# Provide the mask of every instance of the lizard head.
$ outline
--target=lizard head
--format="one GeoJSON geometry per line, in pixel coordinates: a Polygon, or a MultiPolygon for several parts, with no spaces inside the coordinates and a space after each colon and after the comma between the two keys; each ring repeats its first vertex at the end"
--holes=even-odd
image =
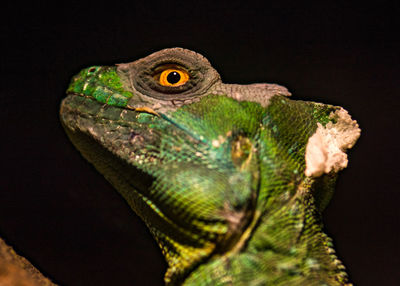
{"type": "MultiPolygon", "coordinates": [[[[61,121],[72,141],[86,158],[110,181],[147,225],[161,247],[169,266],[166,282],[179,281],[201,262],[214,257],[242,251],[263,223],[274,223],[287,216],[305,216],[305,212],[298,211],[300,204],[321,211],[329,200],[336,172],[347,165],[345,149],[350,148],[359,136],[358,125],[339,107],[310,102],[294,101],[287,99],[290,94],[284,87],[274,84],[235,85],[222,83],[219,75],[204,56],[178,47],[160,51],[131,63],[105,67],[95,66],[83,70],[73,78],[61,107],[61,121]]],[[[301,229],[289,230],[301,234],[301,229]]]]}

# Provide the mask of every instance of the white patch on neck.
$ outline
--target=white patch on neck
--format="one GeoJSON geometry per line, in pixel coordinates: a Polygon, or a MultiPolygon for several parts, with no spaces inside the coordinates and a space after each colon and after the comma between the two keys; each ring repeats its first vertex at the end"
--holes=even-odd
{"type": "Polygon", "coordinates": [[[351,117],[345,109],[341,108],[330,115],[330,118],[336,119],[336,123],[329,122],[325,127],[321,124],[317,123],[318,127],[315,133],[310,137],[306,147],[306,152],[305,156],[306,166],[305,175],[308,176],[318,177],[325,173],[333,171],[337,172],[347,167],[348,161],[345,151],[353,146],[359,137],[361,131],[356,121],[351,119],[351,117]]]}

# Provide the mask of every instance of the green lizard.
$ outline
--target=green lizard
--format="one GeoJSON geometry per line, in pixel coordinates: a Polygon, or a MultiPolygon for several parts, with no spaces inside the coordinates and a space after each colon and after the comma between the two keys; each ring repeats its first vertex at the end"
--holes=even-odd
{"type": "Polygon", "coordinates": [[[69,137],[85,158],[91,162],[122,195],[137,214],[142,218],[157,241],[169,266],[164,280],[167,285],[348,285],[347,275],[341,262],[336,258],[331,241],[322,231],[320,215],[332,195],[337,172],[347,166],[346,149],[351,148],[360,134],[360,129],[343,108],[319,103],[289,100],[287,88],[273,84],[254,84],[246,85],[224,84],[216,71],[204,57],[192,51],[179,48],[163,50],[131,63],[112,66],[94,66],[83,70],[73,78],[61,106],[61,120],[69,137]]]}

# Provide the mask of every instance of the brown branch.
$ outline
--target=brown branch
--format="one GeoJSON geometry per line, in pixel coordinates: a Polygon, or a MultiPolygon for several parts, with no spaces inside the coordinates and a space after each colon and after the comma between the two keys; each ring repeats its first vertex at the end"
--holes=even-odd
{"type": "Polygon", "coordinates": [[[0,238],[0,285],[5,286],[55,286],[56,284],[52,283],[48,278],[44,277],[42,273],[38,270],[26,259],[16,254],[14,250],[9,246],[0,238]]]}

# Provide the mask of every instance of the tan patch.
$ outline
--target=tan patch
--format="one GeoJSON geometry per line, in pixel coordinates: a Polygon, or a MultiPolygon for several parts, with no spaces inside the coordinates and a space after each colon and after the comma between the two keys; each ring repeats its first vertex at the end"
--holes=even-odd
{"type": "Polygon", "coordinates": [[[306,147],[306,153],[305,157],[306,165],[305,175],[308,176],[318,177],[325,173],[328,173],[332,171],[337,172],[342,169],[347,167],[348,161],[345,151],[353,146],[359,137],[361,131],[356,121],[351,119],[351,118],[347,111],[342,108],[332,113],[330,117],[337,119],[336,123],[329,122],[325,127],[319,123],[316,132],[310,137],[306,147]]]}

